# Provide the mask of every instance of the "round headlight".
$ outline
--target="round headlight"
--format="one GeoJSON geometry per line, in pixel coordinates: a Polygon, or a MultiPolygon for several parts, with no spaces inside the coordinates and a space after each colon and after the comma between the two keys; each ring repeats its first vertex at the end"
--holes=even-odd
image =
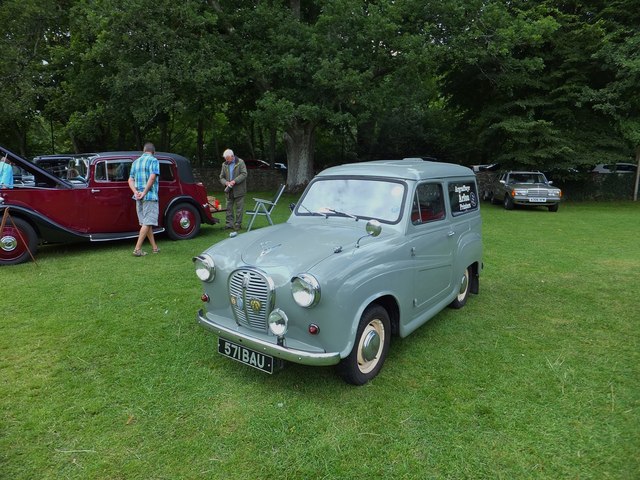
{"type": "Polygon", "coordinates": [[[301,274],[291,279],[292,295],[295,301],[299,306],[307,308],[314,306],[320,301],[320,286],[316,278],[309,274],[301,274]]]}
{"type": "Polygon", "coordinates": [[[282,337],[286,333],[288,326],[288,319],[286,315],[282,310],[278,309],[274,309],[270,314],[268,318],[268,323],[269,329],[275,336],[282,337]]]}
{"type": "Polygon", "coordinates": [[[211,282],[215,277],[215,265],[213,260],[210,256],[206,254],[202,254],[193,258],[196,274],[199,279],[204,282],[211,282]]]}

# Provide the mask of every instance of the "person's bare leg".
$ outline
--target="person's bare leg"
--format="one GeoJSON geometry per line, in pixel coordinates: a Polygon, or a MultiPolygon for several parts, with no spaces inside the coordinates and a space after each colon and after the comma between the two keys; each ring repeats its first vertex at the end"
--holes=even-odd
{"type": "Polygon", "coordinates": [[[152,226],[148,226],[148,230],[146,236],[148,238],[153,250],[157,250],[158,248],[154,237],[153,228],[152,226]]]}
{"type": "MultiPolygon", "coordinates": [[[[150,226],[145,225],[141,226],[141,227],[137,242],[135,248],[136,252],[137,251],[141,250],[145,238],[147,238],[149,230],[150,230],[150,226]]],[[[155,244],[155,240],[152,244],[153,245],[155,244]]],[[[151,234],[153,235],[153,233],[151,230],[151,234]]]]}

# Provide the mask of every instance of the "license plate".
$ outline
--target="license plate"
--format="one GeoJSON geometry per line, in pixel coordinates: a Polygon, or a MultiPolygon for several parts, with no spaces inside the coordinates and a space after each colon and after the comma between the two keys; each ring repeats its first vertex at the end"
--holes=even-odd
{"type": "Polygon", "coordinates": [[[529,201],[536,203],[546,203],[546,198],[533,197],[529,199],[531,200],[529,201]]]}
{"type": "Polygon", "coordinates": [[[218,338],[218,352],[222,355],[270,374],[273,374],[274,361],[273,357],[263,354],[226,340],[222,338],[218,338]]]}

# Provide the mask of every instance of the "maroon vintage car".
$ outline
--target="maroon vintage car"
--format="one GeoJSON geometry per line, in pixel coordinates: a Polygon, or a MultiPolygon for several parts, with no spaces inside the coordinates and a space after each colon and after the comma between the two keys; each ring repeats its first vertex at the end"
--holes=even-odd
{"type": "MultiPolygon", "coordinates": [[[[30,162],[1,147],[1,156],[7,155],[19,173],[12,189],[0,189],[0,218],[5,217],[5,224],[0,234],[0,264],[16,264],[29,259],[29,250],[34,253],[39,243],[50,243],[117,240],[138,237],[139,226],[131,191],[128,185],[129,172],[133,161],[140,156],[142,152],[110,152],[69,156],[65,168],[47,169],[47,157],[38,157],[30,162]],[[9,216],[3,215],[8,207],[9,216]]],[[[169,237],[175,240],[189,239],[198,234],[202,223],[213,224],[219,222],[212,215],[205,186],[195,180],[188,160],[177,154],[158,152],[156,156],[160,164],[159,197],[160,218],[155,233],[166,231],[169,237]]]]}

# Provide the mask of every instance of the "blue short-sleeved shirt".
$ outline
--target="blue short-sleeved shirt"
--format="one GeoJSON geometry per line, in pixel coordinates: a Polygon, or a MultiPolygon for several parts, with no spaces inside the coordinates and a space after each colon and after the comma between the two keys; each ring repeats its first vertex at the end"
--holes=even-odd
{"type": "Polygon", "coordinates": [[[6,187],[9,188],[13,188],[13,170],[12,166],[4,162],[0,161],[0,188],[6,187]]]}
{"type": "Polygon", "coordinates": [[[156,173],[156,178],[151,189],[142,200],[149,201],[158,201],[158,182],[160,173],[158,160],[152,155],[148,153],[145,153],[133,162],[130,173],[130,178],[134,179],[136,189],[139,191],[143,191],[151,174],[156,173]]]}

